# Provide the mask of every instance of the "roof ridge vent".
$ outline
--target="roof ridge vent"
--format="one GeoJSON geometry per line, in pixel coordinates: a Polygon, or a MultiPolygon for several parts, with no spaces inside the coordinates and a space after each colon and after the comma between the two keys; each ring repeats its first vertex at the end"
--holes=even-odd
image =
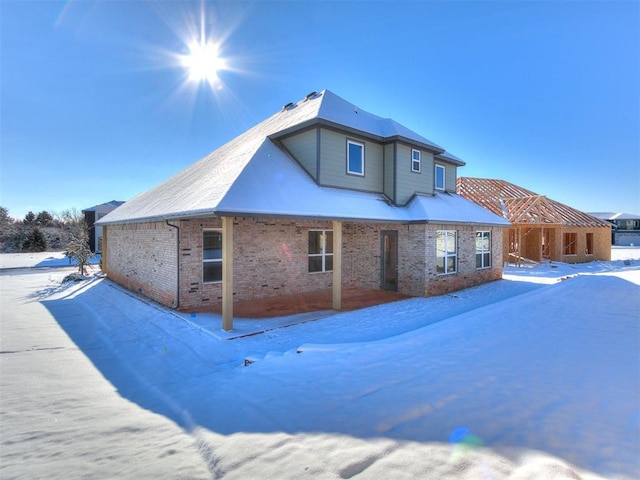
{"type": "Polygon", "coordinates": [[[284,111],[291,110],[297,106],[297,104],[293,102],[290,102],[283,106],[282,111],[284,111]]]}
{"type": "Polygon", "coordinates": [[[311,92],[305,96],[305,100],[303,101],[306,101],[314,99],[322,95],[315,91],[313,91],[311,92]]]}

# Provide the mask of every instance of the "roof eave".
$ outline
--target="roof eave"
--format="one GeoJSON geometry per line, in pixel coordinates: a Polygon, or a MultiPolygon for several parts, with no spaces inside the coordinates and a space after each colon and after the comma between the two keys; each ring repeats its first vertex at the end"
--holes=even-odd
{"type": "MultiPolygon", "coordinates": [[[[461,160],[454,159],[450,157],[437,154],[435,156],[437,160],[455,165],[461,167],[466,165],[466,162],[465,162],[461,160]]],[[[443,152],[438,152],[441,153],[443,152]]]]}
{"type": "MultiPolygon", "coordinates": [[[[422,147],[424,149],[437,155],[445,152],[445,150],[434,145],[423,142],[404,136],[398,134],[389,136],[382,136],[348,126],[322,118],[315,118],[300,123],[269,135],[270,140],[278,140],[292,135],[298,132],[317,126],[322,126],[350,134],[370,139],[380,143],[387,143],[395,141],[401,141],[408,144],[422,147]]],[[[447,162],[456,163],[451,159],[446,159],[447,162]]],[[[462,162],[461,166],[466,164],[462,162]]]]}

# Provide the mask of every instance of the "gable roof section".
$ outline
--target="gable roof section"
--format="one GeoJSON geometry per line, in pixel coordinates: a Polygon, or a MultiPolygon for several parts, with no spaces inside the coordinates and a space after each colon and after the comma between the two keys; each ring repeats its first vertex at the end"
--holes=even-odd
{"type": "Polygon", "coordinates": [[[591,227],[610,227],[609,223],[600,219],[516,185],[502,180],[461,177],[457,179],[457,193],[494,213],[507,219],[513,224],[538,224],[591,227]]]}
{"type": "MultiPolygon", "coordinates": [[[[458,196],[450,194],[437,194],[432,197],[416,196],[407,208],[390,205],[382,194],[368,193],[318,186],[306,173],[301,166],[274,142],[280,136],[316,123],[336,126],[376,138],[398,138],[424,146],[437,153],[446,154],[442,148],[394,121],[375,116],[357,108],[326,89],[308,96],[295,104],[288,104],[283,109],[154,188],[138,195],[100,220],[99,225],[160,221],[179,218],[230,215],[237,216],[281,216],[343,219],[369,221],[443,221],[506,225],[504,219],[490,215],[458,196]]],[[[450,161],[464,162],[451,156],[450,161]]]]}

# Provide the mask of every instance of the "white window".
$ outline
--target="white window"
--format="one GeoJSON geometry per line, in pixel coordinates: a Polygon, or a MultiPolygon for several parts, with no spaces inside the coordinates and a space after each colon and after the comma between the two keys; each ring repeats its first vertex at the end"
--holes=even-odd
{"type": "Polygon", "coordinates": [[[412,156],[411,171],[413,172],[420,173],[421,169],[421,154],[420,150],[412,149],[412,156]]]}
{"type": "Polygon", "coordinates": [[[448,274],[456,272],[457,264],[457,231],[438,230],[436,234],[436,272],[439,274],[448,274]]]}
{"type": "Polygon", "coordinates": [[[436,164],[435,167],[435,189],[440,190],[445,190],[445,167],[442,165],[436,164]]]}
{"type": "Polygon", "coordinates": [[[205,230],[203,233],[203,283],[213,283],[222,281],[222,232],[219,230],[205,230]]]}
{"type": "Polygon", "coordinates": [[[347,140],[347,173],[357,175],[364,176],[364,144],[356,142],[351,140],[347,140]]]}
{"type": "Polygon", "coordinates": [[[309,252],[308,261],[308,269],[309,273],[320,272],[328,272],[333,270],[333,230],[310,230],[308,237],[308,248],[309,252]]]}
{"type": "Polygon", "coordinates": [[[491,267],[491,233],[488,231],[477,231],[476,234],[476,269],[485,269],[491,267]]]}

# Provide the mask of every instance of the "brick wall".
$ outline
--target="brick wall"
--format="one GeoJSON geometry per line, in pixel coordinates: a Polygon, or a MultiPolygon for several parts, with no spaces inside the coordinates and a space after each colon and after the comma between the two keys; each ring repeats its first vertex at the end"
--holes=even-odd
{"type": "Polygon", "coordinates": [[[109,279],[134,292],[139,293],[168,306],[175,306],[177,301],[176,294],[177,237],[175,229],[168,226],[164,222],[107,226],[107,233],[108,244],[105,268],[109,279]]]}
{"type": "Polygon", "coordinates": [[[426,244],[424,296],[430,296],[439,295],[466,288],[502,278],[502,228],[496,227],[440,225],[430,224],[425,227],[426,244]],[[457,230],[458,249],[457,264],[457,273],[447,274],[438,274],[436,270],[436,234],[438,230],[457,230]],[[476,269],[475,246],[475,235],[477,231],[491,231],[491,268],[483,269],[476,269]]]}
{"type": "MultiPolygon", "coordinates": [[[[330,288],[332,284],[332,272],[308,274],[308,231],[312,229],[332,230],[331,221],[316,221],[300,219],[284,219],[235,217],[234,222],[234,301],[240,301],[330,288]]],[[[221,219],[212,218],[213,219],[181,221],[181,262],[180,277],[181,291],[180,306],[184,309],[197,309],[212,305],[219,305],[222,301],[222,283],[202,283],[202,252],[203,230],[209,228],[221,228],[221,219]]]]}
{"type": "MultiPolygon", "coordinates": [[[[393,230],[398,232],[398,292],[414,296],[437,295],[501,278],[502,272],[502,237],[500,228],[476,228],[471,226],[386,224],[344,222],[343,227],[343,284],[375,289],[381,286],[381,230],[393,230]],[[440,275],[436,274],[436,232],[440,229],[458,231],[458,270],[456,274],[440,275]],[[490,230],[492,234],[492,268],[480,270],[475,269],[475,234],[476,230],[490,230]]],[[[178,252],[176,230],[162,222],[108,227],[107,271],[110,278],[128,288],[169,306],[176,306],[176,287],[179,277],[180,307],[184,310],[205,308],[222,303],[222,283],[203,283],[203,231],[207,229],[221,229],[221,218],[176,221],[180,228],[180,243],[178,252]],[[179,276],[176,270],[176,257],[180,259],[179,276]]],[[[234,301],[241,301],[324,289],[332,287],[332,272],[308,273],[308,231],[315,229],[332,230],[332,222],[298,219],[247,218],[237,216],[234,220],[234,301]]]]}
{"type": "Polygon", "coordinates": [[[343,228],[343,284],[375,289],[380,288],[381,280],[381,234],[383,230],[394,231],[398,232],[398,291],[405,294],[419,296],[423,295],[424,269],[424,225],[411,225],[367,223],[344,223],[343,228]]]}

